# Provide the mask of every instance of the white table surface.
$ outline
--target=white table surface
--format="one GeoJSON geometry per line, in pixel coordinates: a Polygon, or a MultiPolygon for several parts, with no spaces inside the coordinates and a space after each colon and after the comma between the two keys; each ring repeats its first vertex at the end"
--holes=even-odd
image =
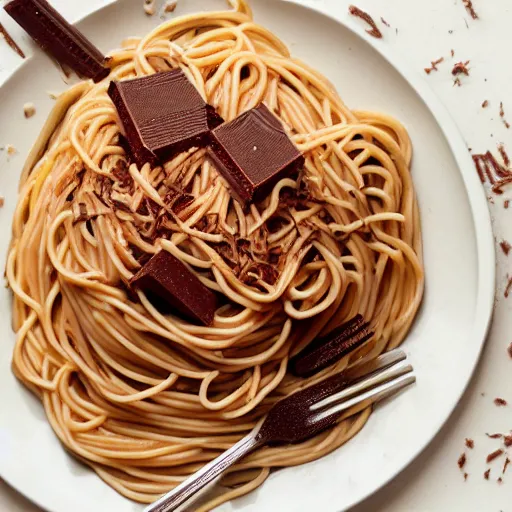
{"type": "MultiPolygon", "coordinates": [[[[481,19],[472,20],[459,0],[351,0],[373,15],[389,44],[413,68],[422,74],[446,105],[457,122],[468,145],[476,153],[483,153],[489,149],[497,154],[497,143],[503,143],[512,152],[512,130],[505,127],[499,115],[499,103],[503,102],[506,116],[512,124],[512,69],[510,53],[511,44],[512,4],[509,0],[472,0],[481,19]],[[462,87],[453,87],[452,64],[469,60],[470,76],[462,76],[462,87]],[[422,69],[441,56],[445,59],[428,77],[422,69]],[[379,21],[381,16],[390,24],[390,29],[379,21]],[[490,105],[483,110],[481,103],[487,99],[490,105]],[[454,59],[449,53],[454,49],[454,59]]],[[[500,476],[504,457],[486,465],[486,455],[500,447],[499,441],[488,439],[486,433],[509,432],[512,427],[512,358],[508,357],[507,348],[512,341],[512,296],[505,300],[504,291],[510,260],[498,249],[497,296],[494,321],[481,362],[466,394],[451,418],[426,451],[389,485],[356,508],[353,512],[429,512],[433,511],[496,512],[512,512],[512,464],[500,485],[496,480],[500,476]],[[465,482],[457,464],[458,457],[465,451],[467,455],[466,471],[469,479],[465,482]],[[493,402],[497,396],[509,400],[509,406],[497,408],[493,402]],[[467,436],[476,442],[473,450],[466,449],[463,442],[467,436]],[[489,481],[484,480],[483,473],[489,466],[492,472],[489,481]]],[[[509,240],[512,244],[512,223],[508,224],[512,210],[504,210],[503,203],[512,193],[512,184],[502,197],[488,193],[496,241],[509,240]]],[[[0,480],[0,512],[35,512],[39,510],[0,480]]],[[[51,0],[68,19],[73,20],[105,4],[109,0],[51,0]]],[[[363,31],[365,25],[348,15],[349,0],[296,0],[326,9],[363,31]]],[[[0,40],[0,85],[22,61],[0,40]]],[[[0,19],[18,41],[22,36],[22,32],[1,12],[0,19]]]]}

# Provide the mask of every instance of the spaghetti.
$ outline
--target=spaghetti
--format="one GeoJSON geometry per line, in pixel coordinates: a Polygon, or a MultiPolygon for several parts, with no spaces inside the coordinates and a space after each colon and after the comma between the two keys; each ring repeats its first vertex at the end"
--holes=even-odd
{"type": "MultiPolygon", "coordinates": [[[[244,0],[230,0],[233,10],[196,14],[167,21],[143,38],[131,38],[110,55],[111,77],[95,85],[90,81],[76,85],[59,98],[23,170],[7,266],[7,279],[14,295],[13,326],[17,336],[12,365],[16,376],[40,398],[52,427],[66,449],[94,469],[102,479],[126,497],[144,503],[152,502],[248,433],[278,399],[341,370],[361,356],[375,356],[402,343],[421,301],[423,289],[420,221],[410,173],[411,147],[407,132],[397,121],[380,113],[348,110],[324,76],[290,56],[285,45],[272,33],[253,22],[250,9],[244,0]],[[107,91],[110,79],[123,80],[180,66],[205,99],[228,121],[262,102],[279,118],[307,161],[302,171],[277,183],[269,196],[245,210],[231,198],[229,190],[201,149],[190,150],[157,167],[130,165],[120,141],[120,124],[107,91]],[[141,291],[132,292],[127,283],[146,260],[160,250],[168,251],[188,265],[204,284],[230,300],[217,310],[212,327],[198,326],[156,308],[141,291]],[[371,342],[313,377],[304,380],[287,373],[287,361],[316,337],[329,331],[361,312],[376,335],[371,342]],[[182,193],[194,197],[176,212],[168,207],[167,198],[182,193]]],[[[197,510],[205,511],[258,487],[274,468],[297,465],[322,457],[352,438],[365,425],[370,409],[347,413],[334,428],[300,445],[262,448],[237,464],[222,482],[222,494],[197,510]]]]}

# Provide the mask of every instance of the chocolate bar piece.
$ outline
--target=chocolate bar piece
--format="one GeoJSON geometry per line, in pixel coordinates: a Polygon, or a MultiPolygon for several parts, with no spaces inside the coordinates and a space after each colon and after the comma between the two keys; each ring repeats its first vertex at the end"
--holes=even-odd
{"type": "Polygon", "coordinates": [[[218,171],[228,182],[236,199],[243,203],[248,203],[262,198],[271,191],[276,182],[285,177],[302,166],[304,162],[304,158],[286,134],[280,121],[262,104],[256,108],[241,114],[238,118],[215,129],[212,133],[212,142],[209,153],[218,171]]]}
{"type": "Polygon", "coordinates": [[[178,259],[165,250],[161,250],[146,263],[132,279],[130,284],[134,287],[156,295],[167,302],[187,317],[208,326],[212,324],[217,305],[217,299],[215,293],[208,288],[178,259]]]}
{"type": "Polygon", "coordinates": [[[97,82],[108,76],[110,70],[104,66],[105,58],[102,53],[75,28],[69,23],[45,0],[12,0],[4,6],[6,12],[32,37],[41,48],[51,54],[61,64],[69,67],[82,77],[91,78],[97,82]]]}
{"type": "Polygon", "coordinates": [[[368,324],[361,315],[358,315],[324,337],[317,339],[312,342],[301,352],[290,361],[290,369],[294,375],[302,377],[308,377],[329,366],[340,360],[340,359],[361,346],[373,336],[373,332],[368,330],[368,324]]]}
{"type": "Polygon", "coordinates": [[[223,122],[222,118],[203,99],[181,68],[135,79],[111,83],[108,92],[115,105],[124,128],[131,155],[139,167],[148,162],[153,165],[169,159],[176,154],[194,147],[205,147],[210,142],[210,130],[223,122]]]}

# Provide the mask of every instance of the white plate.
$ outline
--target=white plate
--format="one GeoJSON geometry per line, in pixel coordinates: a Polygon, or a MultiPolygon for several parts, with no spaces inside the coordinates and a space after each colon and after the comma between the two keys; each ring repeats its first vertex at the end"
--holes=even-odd
{"type": "MultiPolygon", "coordinates": [[[[327,75],[350,107],[387,111],[401,120],[409,130],[414,144],[413,176],[421,207],[426,267],[426,296],[418,318],[404,346],[419,377],[415,388],[379,407],[359,436],[331,455],[304,466],[276,471],[258,491],[220,509],[248,512],[275,510],[286,512],[336,512],[356,504],[390,480],[419,454],[437,433],[456,406],[469,381],[481,352],[492,311],[494,291],[494,248],[490,221],[484,195],[466,148],[452,120],[420,77],[399,65],[386,52],[386,43],[363,35],[360,22],[349,19],[358,32],[339,22],[291,2],[252,0],[256,19],[279,35],[298,56],[327,75]]],[[[65,453],[48,425],[41,404],[15,380],[9,368],[14,338],[10,328],[10,297],[7,290],[0,291],[0,311],[4,320],[0,328],[0,475],[21,492],[51,512],[134,511],[141,508],[119,496],[90,471],[65,453]]],[[[0,193],[7,199],[1,212],[0,253],[4,259],[10,236],[10,227],[21,166],[52,104],[46,92],[64,89],[58,73],[45,55],[38,51],[0,90],[0,145],[12,143],[20,153],[8,160],[5,151],[0,154],[0,193]],[[31,100],[37,107],[37,116],[27,121],[23,117],[22,105],[31,100]]],[[[142,0],[122,0],[87,18],[78,25],[102,50],[114,49],[125,36],[143,35],[160,20],[142,14],[142,0]]],[[[223,7],[221,0],[180,0],[176,14],[223,7]]]]}

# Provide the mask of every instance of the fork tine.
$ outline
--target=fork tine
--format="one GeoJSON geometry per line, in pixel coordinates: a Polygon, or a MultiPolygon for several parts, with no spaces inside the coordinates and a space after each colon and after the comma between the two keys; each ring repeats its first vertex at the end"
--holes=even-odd
{"type": "Polygon", "coordinates": [[[404,388],[416,382],[416,376],[406,374],[395,379],[384,383],[361,394],[332,407],[322,411],[310,418],[310,423],[316,423],[330,417],[339,415],[342,412],[366,401],[365,407],[389,397],[395,394],[404,388]]]}
{"type": "Polygon", "coordinates": [[[364,378],[355,382],[339,392],[327,397],[311,406],[310,410],[315,411],[345,400],[353,396],[358,395],[368,389],[411,372],[413,371],[412,365],[400,365],[400,359],[398,362],[377,371],[375,371],[364,378]]]}
{"type": "Polygon", "coordinates": [[[363,377],[365,378],[376,372],[393,365],[406,359],[406,355],[404,351],[400,349],[396,349],[372,359],[364,359],[356,363],[345,371],[344,374],[348,379],[352,380],[363,377]]]}

